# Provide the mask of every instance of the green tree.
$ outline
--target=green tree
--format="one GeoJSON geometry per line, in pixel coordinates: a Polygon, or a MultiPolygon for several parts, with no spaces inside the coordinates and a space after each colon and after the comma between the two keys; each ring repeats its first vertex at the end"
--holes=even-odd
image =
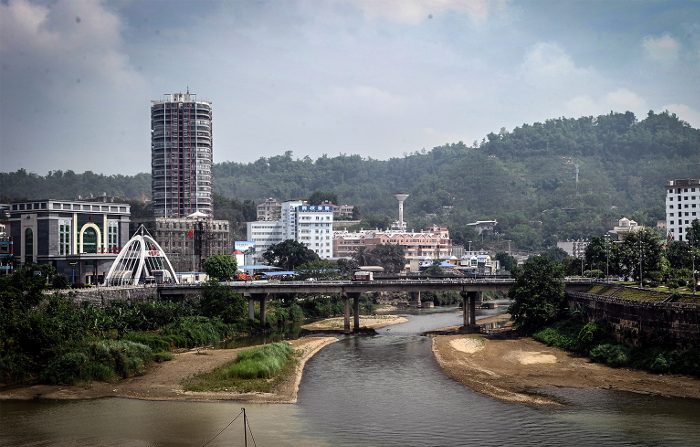
{"type": "Polygon", "coordinates": [[[640,277],[640,258],[643,277],[649,278],[660,271],[661,251],[661,240],[657,233],[648,228],[643,228],[635,233],[630,233],[620,245],[620,262],[623,274],[632,277],[635,281],[639,281],[640,277]]]}
{"type": "Polygon", "coordinates": [[[585,261],[586,265],[591,267],[591,269],[596,269],[605,272],[606,268],[606,261],[609,268],[610,243],[607,239],[603,237],[596,236],[591,238],[590,242],[586,248],[585,253],[585,261]]]}
{"type": "Polygon", "coordinates": [[[495,254],[495,259],[499,262],[501,270],[502,269],[513,273],[517,267],[517,260],[512,256],[505,252],[499,252],[495,254]]]}
{"type": "Polygon", "coordinates": [[[322,280],[338,279],[340,275],[338,265],[328,260],[318,259],[316,260],[299,265],[296,269],[300,279],[305,279],[312,278],[322,280]]]}
{"type": "Polygon", "coordinates": [[[336,194],[332,192],[328,192],[314,191],[309,197],[307,202],[311,205],[318,205],[326,201],[334,204],[338,204],[338,198],[336,194]]]}
{"type": "Polygon", "coordinates": [[[678,269],[692,269],[692,251],[690,244],[684,241],[672,241],[667,244],[665,252],[665,256],[671,268],[678,269]]]}
{"type": "Polygon", "coordinates": [[[200,304],[202,315],[210,317],[219,317],[226,323],[240,323],[246,318],[247,310],[246,301],[239,293],[233,292],[230,288],[215,282],[209,282],[204,287],[200,304]]]}
{"type": "Polygon", "coordinates": [[[289,239],[277,244],[272,245],[263,254],[263,258],[270,264],[286,270],[292,270],[300,265],[316,261],[320,259],[315,252],[302,243],[289,239]]]}
{"type": "Polygon", "coordinates": [[[387,273],[399,273],[405,266],[404,248],[402,246],[393,244],[381,244],[370,249],[360,248],[356,253],[354,258],[360,266],[375,265],[382,266],[387,273]]]}
{"type": "Polygon", "coordinates": [[[226,281],[233,278],[237,269],[237,264],[236,260],[233,256],[225,255],[213,255],[206,259],[203,264],[203,268],[209,277],[215,279],[222,281],[226,281]]]}
{"type": "Polygon", "coordinates": [[[696,219],[691,222],[691,227],[687,229],[686,239],[689,244],[693,249],[698,250],[700,249],[700,220],[696,219]]]}
{"type": "Polygon", "coordinates": [[[562,263],[568,256],[566,251],[558,247],[551,247],[541,253],[540,255],[548,258],[553,261],[558,263],[562,263]]]}
{"type": "Polygon", "coordinates": [[[561,265],[544,256],[537,256],[530,259],[517,271],[515,283],[509,292],[509,296],[513,301],[509,309],[516,329],[529,334],[558,318],[565,306],[564,283],[564,273],[561,265]]]}

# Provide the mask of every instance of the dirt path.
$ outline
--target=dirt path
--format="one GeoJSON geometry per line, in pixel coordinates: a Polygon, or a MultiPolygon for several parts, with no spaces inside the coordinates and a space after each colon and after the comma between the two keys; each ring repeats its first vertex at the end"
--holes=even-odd
{"type": "Polygon", "coordinates": [[[290,342],[299,355],[299,360],[295,373],[282,383],[275,393],[248,393],[244,394],[229,392],[194,392],[184,391],[181,384],[187,377],[212,370],[234,359],[243,348],[235,349],[208,349],[194,350],[174,355],[173,360],[155,365],[145,375],[124,380],[114,384],[101,382],[94,382],[85,386],[62,386],[38,385],[7,390],[0,392],[0,399],[86,399],[106,397],[120,397],[150,400],[189,400],[193,401],[228,400],[255,402],[295,403],[305,363],[322,348],[336,341],[336,337],[306,337],[290,342]]]}
{"type": "MultiPolygon", "coordinates": [[[[360,316],[360,328],[367,328],[376,329],[388,326],[407,322],[409,320],[405,317],[396,315],[370,315],[366,316],[360,316]]],[[[344,317],[337,317],[322,320],[302,326],[303,329],[314,331],[323,331],[342,332],[344,329],[344,317]]],[[[351,328],[352,326],[352,317],[351,319],[351,328]]]]}
{"type": "Polygon", "coordinates": [[[479,335],[444,335],[433,338],[433,352],[439,364],[450,377],[474,390],[502,400],[539,405],[560,405],[553,398],[537,393],[537,390],[550,386],[561,387],[611,389],[639,393],[700,399],[700,380],[692,377],[673,375],[658,375],[636,370],[611,368],[545,345],[528,338],[505,340],[487,339],[479,335]]]}

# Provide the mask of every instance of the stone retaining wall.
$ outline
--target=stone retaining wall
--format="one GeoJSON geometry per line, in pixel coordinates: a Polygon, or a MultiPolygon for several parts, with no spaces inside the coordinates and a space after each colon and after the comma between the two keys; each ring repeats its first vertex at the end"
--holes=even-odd
{"type": "Polygon", "coordinates": [[[700,346],[700,305],[684,303],[646,302],[634,301],[580,292],[568,292],[567,296],[570,309],[582,311],[590,321],[606,323],[611,326],[618,341],[627,345],[636,346],[641,344],[665,342],[675,344],[679,346],[700,346]]]}
{"type": "Polygon", "coordinates": [[[95,288],[64,290],[59,292],[73,299],[75,303],[80,304],[86,302],[98,306],[103,306],[112,301],[136,302],[156,300],[158,297],[158,289],[153,285],[146,286],[96,287],[95,288]]]}

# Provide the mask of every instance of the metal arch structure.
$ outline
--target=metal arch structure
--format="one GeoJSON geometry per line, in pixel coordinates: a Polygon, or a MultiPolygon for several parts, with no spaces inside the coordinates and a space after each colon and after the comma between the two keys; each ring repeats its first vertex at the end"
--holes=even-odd
{"type": "Polygon", "coordinates": [[[142,284],[146,277],[153,277],[155,271],[162,271],[164,282],[179,284],[177,276],[169,260],[160,246],[147,231],[142,224],[129,241],[123,246],[111,267],[104,281],[105,286],[135,285],[142,284]]]}

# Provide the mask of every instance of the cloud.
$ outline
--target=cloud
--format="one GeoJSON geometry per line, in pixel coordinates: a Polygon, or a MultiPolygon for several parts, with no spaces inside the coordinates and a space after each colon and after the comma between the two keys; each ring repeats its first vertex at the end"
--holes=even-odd
{"type": "Polygon", "coordinates": [[[472,22],[478,24],[486,21],[493,8],[502,9],[505,1],[471,0],[342,0],[359,8],[367,18],[372,20],[383,19],[405,24],[413,25],[418,24],[434,16],[445,13],[452,12],[468,16],[472,22]]]}
{"type": "Polygon", "coordinates": [[[643,115],[648,109],[646,100],[634,92],[625,88],[619,88],[598,97],[594,97],[590,95],[579,95],[565,102],[565,106],[566,110],[570,116],[589,116],[609,113],[611,111],[620,112],[631,111],[639,117],[643,115]]]}
{"type": "Polygon", "coordinates": [[[539,42],[532,47],[525,55],[521,68],[521,72],[525,77],[538,82],[542,81],[548,83],[555,79],[570,79],[574,77],[587,76],[592,74],[592,70],[576,66],[573,60],[562,47],[555,43],[543,42],[539,42]]]}
{"type": "MultiPolygon", "coordinates": [[[[133,105],[136,95],[141,95],[145,83],[139,74],[131,65],[123,48],[121,19],[96,0],[58,1],[54,3],[37,2],[26,0],[12,0],[0,4],[0,74],[3,94],[0,100],[0,146],[10,165],[4,169],[36,164],[33,160],[46,158],[47,148],[60,147],[62,151],[59,158],[70,161],[74,169],[88,169],[119,158],[117,151],[111,151],[107,156],[98,149],[116,141],[133,148],[133,141],[124,141],[134,120],[126,111],[126,104],[133,105]]],[[[144,131],[139,125],[136,131],[144,131]]]]}
{"type": "Polygon", "coordinates": [[[668,64],[676,62],[679,59],[680,45],[678,41],[668,34],[664,34],[658,37],[650,36],[646,36],[643,40],[642,45],[644,49],[646,56],[653,61],[668,64]]]}
{"type": "Polygon", "coordinates": [[[687,122],[692,126],[696,128],[700,128],[700,111],[697,110],[685,104],[668,104],[661,107],[661,110],[667,110],[670,112],[674,113],[681,119],[687,122]]]}

